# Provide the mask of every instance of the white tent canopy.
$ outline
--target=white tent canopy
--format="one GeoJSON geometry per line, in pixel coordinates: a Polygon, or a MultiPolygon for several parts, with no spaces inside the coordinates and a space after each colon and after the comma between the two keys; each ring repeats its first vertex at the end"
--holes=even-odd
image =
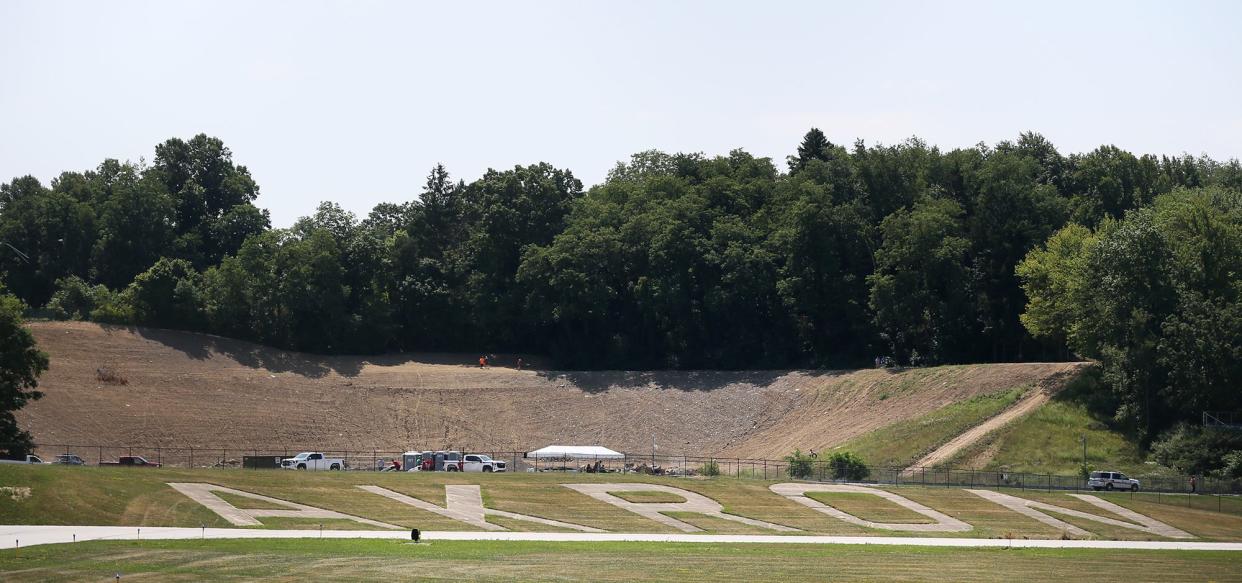
{"type": "Polygon", "coordinates": [[[602,446],[573,446],[552,445],[527,453],[527,458],[562,459],[613,460],[624,459],[625,455],[602,446]]]}

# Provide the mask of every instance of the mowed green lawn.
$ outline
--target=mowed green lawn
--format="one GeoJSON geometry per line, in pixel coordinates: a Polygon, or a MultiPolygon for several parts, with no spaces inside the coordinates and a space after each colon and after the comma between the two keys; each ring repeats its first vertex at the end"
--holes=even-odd
{"type": "MultiPolygon", "coordinates": [[[[697,493],[719,502],[727,513],[797,528],[804,533],[839,535],[893,535],[901,532],[866,528],[843,522],[769,491],[770,481],[727,478],[667,478],[613,474],[483,474],[339,472],[290,472],[274,470],[199,470],[0,465],[0,484],[30,489],[29,497],[0,496],[0,524],[17,524],[230,527],[224,519],[168,486],[168,482],[204,482],[421,530],[475,530],[471,526],[358,489],[356,485],[376,485],[439,505],[445,504],[445,484],[479,484],[486,507],[619,532],[679,532],[667,526],[564,487],[565,483],[656,483],[697,493]]],[[[928,533],[922,536],[1061,538],[1061,530],[1004,508],[959,488],[903,486],[886,489],[972,524],[973,530],[963,533],[928,533]]],[[[1205,504],[1170,503],[1170,496],[1102,494],[1101,496],[1208,540],[1242,540],[1242,515],[1235,513],[1237,501],[1219,513],[1205,504]]],[[[816,493],[810,496],[861,518],[883,522],[926,522],[925,518],[877,496],[862,494],[816,493]]],[[[708,533],[774,534],[768,529],[701,515],[676,512],[674,517],[704,529],[708,533]]],[[[264,528],[367,528],[353,521],[292,518],[261,518],[264,528]]],[[[1058,517],[1101,538],[1140,540],[1159,537],[1062,515],[1058,517]]],[[[1061,492],[1043,493],[1005,488],[1002,492],[1107,515],[1061,492]]],[[[557,527],[490,516],[488,521],[518,531],[561,530],[557,527]]],[[[636,502],[679,502],[680,496],[664,494],[615,491],[636,502]]],[[[263,508],[272,504],[227,494],[223,498],[242,508],[263,508]]]]}
{"type": "Polygon", "coordinates": [[[119,572],[122,581],[229,581],[262,579],[292,581],[399,581],[403,580],[492,581],[918,581],[934,582],[1087,580],[1103,572],[1109,581],[1242,581],[1237,552],[1014,549],[972,549],[822,545],[646,543],[579,543],[434,541],[417,545],[402,541],[263,539],[194,541],[94,542],[0,551],[0,578],[8,582],[43,581],[109,581],[119,572]]]}

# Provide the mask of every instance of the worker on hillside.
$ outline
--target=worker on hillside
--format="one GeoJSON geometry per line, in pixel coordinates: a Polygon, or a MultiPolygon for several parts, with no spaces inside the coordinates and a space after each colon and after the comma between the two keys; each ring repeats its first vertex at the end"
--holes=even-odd
{"type": "Polygon", "coordinates": [[[517,360],[517,370],[522,370],[524,363],[523,359],[520,356],[517,360]]]}
{"type": "Polygon", "coordinates": [[[399,459],[393,459],[391,462],[391,470],[394,471],[400,472],[402,468],[401,467],[401,463],[399,459]]]}
{"type": "Polygon", "coordinates": [[[487,360],[486,356],[481,355],[478,360],[480,369],[481,368],[486,368],[487,364],[487,360]]]}

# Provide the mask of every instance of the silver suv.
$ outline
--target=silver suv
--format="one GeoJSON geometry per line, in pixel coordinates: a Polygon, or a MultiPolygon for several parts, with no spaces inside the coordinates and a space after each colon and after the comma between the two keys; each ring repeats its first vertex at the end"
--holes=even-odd
{"type": "Polygon", "coordinates": [[[1088,486],[1097,491],[1102,490],[1123,490],[1138,491],[1140,487],[1139,480],[1129,478],[1125,474],[1117,472],[1096,471],[1089,474],[1088,486]]]}

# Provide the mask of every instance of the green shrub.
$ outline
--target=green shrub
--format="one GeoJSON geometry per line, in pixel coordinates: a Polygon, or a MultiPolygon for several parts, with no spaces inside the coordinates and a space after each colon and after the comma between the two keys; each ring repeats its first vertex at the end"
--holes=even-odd
{"type": "Polygon", "coordinates": [[[1226,459],[1229,454],[1242,450],[1242,433],[1228,431],[1206,430],[1199,426],[1185,424],[1181,424],[1162,435],[1151,447],[1152,457],[1160,464],[1188,474],[1206,474],[1219,472],[1227,467],[1226,459]]]}
{"type": "Polygon", "coordinates": [[[91,286],[84,280],[76,276],[70,276],[56,280],[56,290],[45,307],[51,318],[59,320],[85,320],[90,318],[93,310],[109,301],[113,293],[102,285],[91,286]]]}
{"type": "Polygon", "coordinates": [[[828,457],[827,462],[831,470],[833,479],[843,480],[858,481],[866,479],[870,474],[869,469],[861,457],[851,452],[845,451],[840,452],[835,452],[828,457]]]}
{"type": "Polygon", "coordinates": [[[1216,477],[1227,479],[1238,478],[1242,478],[1242,450],[1235,450],[1222,456],[1222,467],[1214,473],[1216,477]]]}
{"type": "Polygon", "coordinates": [[[720,472],[719,464],[713,459],[705,462],[700,466],[700,474],[704,476],[718,476],[720,472]]]}
{"type": "Polygon", "coordinates": [[[782,459],[788,463],[787,472],[790,477],[796,479],[806,479],[812,476],[813,470],[813,458],[809,455],[804,453],[799,449],[794,449],[796,451],[782,459]]]}
{"type": "Polygon", "coordinates": [[[90,312],[90,320],[101,323],[120,324],[135,324],[135,319],[131,293],[129,288],[123,291],[109,293],[106,299],[90,312]]]}

